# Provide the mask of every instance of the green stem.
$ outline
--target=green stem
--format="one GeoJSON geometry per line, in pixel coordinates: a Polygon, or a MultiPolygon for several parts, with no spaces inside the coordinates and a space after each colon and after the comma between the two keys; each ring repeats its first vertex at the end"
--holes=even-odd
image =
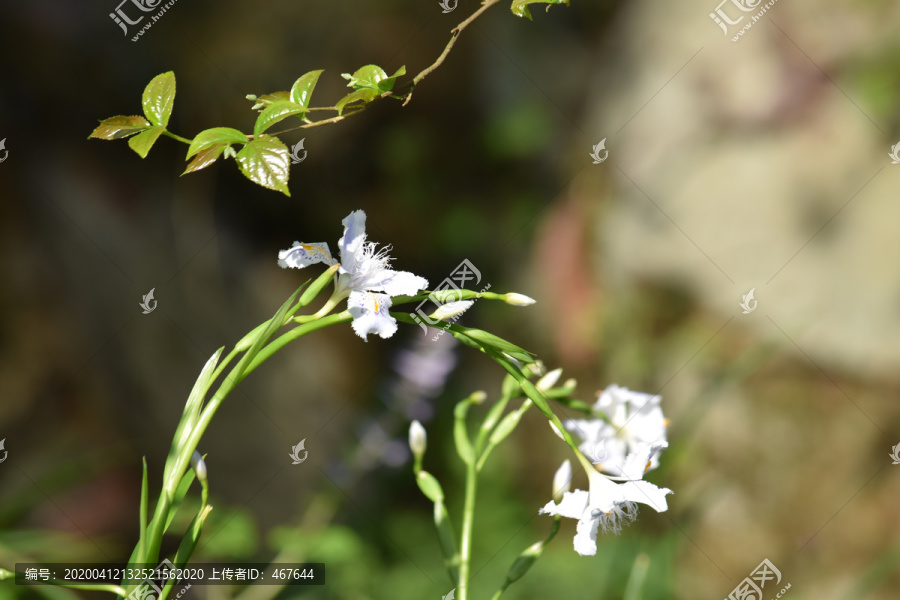
{"type": "MultiPolygon", "coordinates": [[[[216,412],[230,392],[251,372],[291,341],[318,329],[334,324],[351,321],[352,317],[347,310],[297,327],[271,342],[261,350],[237,379],[234,371],[240,366],[240,362],[223,381],[215,394],[203,409],[196,424],[192,430],[174,464],[171,478],[164,482],[164,488],[160,494],[148,534],[147,557],[150,562],[157,561],[169,510],[172,505],[177,488],[188,467],[191,456],[216,412]]],[[[233,350],[225,360],[230,360],[236,354],[233,350]]],[[[216,375],[221,372],[217,368],[216,375]]]]}
{"type": "Polygon", "coordinates": [[[191,144],[191,140],[185,138],[177,135],[168,131],[164,129],[163,134],[171,138],[189,145],[191,144]]]}
{"type": "Polygon", "coordinates": [[[460,559],[459,600],[468,600],[469,577],[471,557],[472,535],[477,483],[477,472],[475,461],[470,461],[466,467],[466,480],[464,508],[461,536],[460,559]]]}

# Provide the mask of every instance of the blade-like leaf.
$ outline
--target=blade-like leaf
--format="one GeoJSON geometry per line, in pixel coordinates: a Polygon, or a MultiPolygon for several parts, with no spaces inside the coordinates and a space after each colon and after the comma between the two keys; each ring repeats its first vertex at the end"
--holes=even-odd
{"type": "Polygon", "coordinates": [[[259,116],[254,127],[254,136],[259,136],[273,125],[291,116],[302,114],[307,112],[307,108],[301,104],[290,101],[274,102],[266,107],[259,116]]]}
{"type": "Polygon", "coordinates": [[[556,4],[569,5],[569,0],[513,0],[511,7],[513,14],[520,17],[525,17],[532,21],[532,18],[528,5],[538,3],[548,4],[547,9],[549,11],[549,5],[556,4]]]}
{"type": "Polygon", "coordinates": [[[91,133],[88,139],[95,138],[109,140],[122,139],[140,132],[149,128],[151,124],[143,117],[139,116],[115,116],[110,118],[100,121],[100,125],[91,133]]]}
{"type": "Polygon", "coordinates": [[[347,95],[338,101],[336,105],[339,115],[341,115],[344,108],[349,104],[362,101],[364,103],[371,102],[379,93],[377,90],[365,88],[366,89],[359,89],[347,95]]]}
{"type": "Polygon", "coordinates": [[[143,91],[142,103],[145,116],[155,125],[167,126],[172,111],[176,88],[176,80],[173,72],[169,71],[153,78],[143,91]]]}
{"type": "Polygon", "coordinates": [[[139,546],[137,562],[143,562],[146,556],[147,518],[148,499],[149,495],[148,486],[148,475],[146,457],[143,457],[143,465],[142,484],[140,502],[140,512],[139,519],[140,523],[139,542],[139,546]]]}
{"type": "Polygon", "coordinates": [[[236,144],[246,144],[248,140],[247,136],[238,130],[226,127],[217,127],[202,131],[196,135],[190,144],[186,158],[190,158],[192,156],[219,144],[225,145],[236,144]]]}
{"type": "Polygon", "coordinates": [[[288,148],[277,138],[269,136],[262,136],[247,143],[235,158],[242,173],[250,180],[266,188],[281,192],[290,197],[288,183],[290,168],[290,157],[288,148]]]}
{"type": "MultiPolygon", "coordinates": [[[[183,538],[174,558],[174,565],[176,569],[180,569],[187,565],[201,535],[204,523],[212,509],[212,505],[204,504],[190,524],[188,531],[183,538]]],[[[175,578],[169,578],[166,584],[163,588],[160,594],[159,598],[168,598],[169,593],[177,582],[175,578]]]]}
{"type": "Polygon", "coordinates": [[[324,70],[315,70],[307,73],[300,77],[294,84],[290,92],[290,100],[293,102],[308,108],[311,96],[319,77],[324,70]]]}
{"type": "Polygon", "coordinates": [[[165,127],[161,126],[153,126],[132,137],[128,141],[129,147],[135,151],[141,158],[145,158],[152,147],[160,135],[165,131],[165,127]]]}

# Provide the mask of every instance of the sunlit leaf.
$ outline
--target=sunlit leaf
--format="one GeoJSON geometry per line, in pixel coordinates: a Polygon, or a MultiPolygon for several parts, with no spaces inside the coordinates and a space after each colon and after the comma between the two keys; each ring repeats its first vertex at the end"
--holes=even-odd
{"type": "Polygon", "coordinates": [[[520,17],[525,17],[532,21],[532,17],[528,5],[539,3],[547,4],[547,10],[549,10],[549,5],[556,4],[569,5],[569,0],[513,0],[511,7],[513,14],[520,17]]]}
{"type": "Polygon", "coordinates": [[[247,143],[235,158],[242,173],[252,181],[266,188],[281,192],[290,197],[288,185],[290,166],[290,157],[288,147],[276,137],[262,136],[247,143]]]}
{"type": "Polygon", "coordinates": [[[150,123],[143,117],[139,116],[115,116],[110,118],[100,121],[100,125],[90,134],[89,138],[96,138],[108,140],[122,139],[140,132],[150,127],[150,123]]]}
{"type": "Polygon", "coordinates": [[[308,108],[300,104],[290,101],[282,101],[273,103],[266,107],[259,116],[254,127],[254,136],[258,136],[275,124],[288,117],[306,113],[308,108]]]}
{"type": "Polygon", "coordinates": [[[260,110],[275,102],[288,101],[292,100],[288,91],[278,91],[270,94],[266,94],[259,97],[252,96],[248,96],[248,98],[255,102],[255,103],[251,110],[260,110]]]}
{"type": "Polygon", "coordinates": [[[339,115],[341,115],[344,108],[348,105],[357,102],[367,103],[371,101],[379,95],[379,91],[367,88],[365,89],[360,89],[350,93],[337,102],[336,107],[339,115]]]}
{"type": "Polygon", "coordinates": [[[186,158],[188,158],[204,150],[206,150],[216,145],[242,144],[246,144],[248,140],[247,136],[238,130],[226,127],[217,127],[202,131],[195,136],[190,145],[186,158]]]}
{"type": "Polygon", "coordinates": [[[128,140],[128,144],[141,158],[145,158],[155,142],[158,138],[166,129],[164,126],[153,126],[132,137],[128,140]]]}
{"type": "Polygon", "coordinates": [[[405,66],[401,66],[392,76],[388,77],[385,71],[376,65],[371,64],[362,67],[352,74],[342,74],[342,77],[349,80],[348,87],[352,87],[357,90],[368,89],[381,93],[392,90],[397,77],[406,73],[405,66]]]}
{"type": "Polygon", "coordinates": [[[318,79],[323,70],[315,70],[307,73],[300,77],[293,85],[290,94],[290,100],[305,107],[309,106],[310,99],[318,79]]]}
{"type": "Polygon", "coordinates": [[[170,71],[154,77],[144,90],[142,100],[143,109],[146,117],[155,125],[167,126],[172,112],[176,88],[176,82],[174,73],[170,71]]]}

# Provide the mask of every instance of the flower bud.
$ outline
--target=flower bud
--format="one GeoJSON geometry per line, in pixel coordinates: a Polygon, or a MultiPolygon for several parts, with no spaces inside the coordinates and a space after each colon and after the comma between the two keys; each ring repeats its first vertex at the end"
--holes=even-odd
{"type": "Polygon", "coordinates": [[[482,404],[487,398],[486,392],[480,390],[475,392],[470,395],[469,400],[474,404],[482,404]]]}
{"type": "Polygon", "coordinates": [[[427,445],[427,435],[425,429],[418,420],[413,420],[410,426],[409,435],[409,443],[411,450],[416,457],[420,458],[425,452],[427,445]]]}
{"type": "Polygon", "coordinates": [[[562,501],[564,494],[570,490],[572,477],[572,468],[569,460],[567,459],[562,464],[555,474],[553,480],[552,494],[555,502],[558,504],[562,501]]]}
{"type": "Polygon", "coordinates": [[[557,368],[547,373],[536,382],[535,387],[541,391],[546,391],[554,387],[559,380],[563,372],[562,368],[557,368]]]}
{"type": "Polygon", "coordinates": [[[537,302],[533,298],[517,293],[508,293],[502,296],[503,300],[508,304],[515,306],[529,306],[537,302]]]}
{"type": "Polygon", "coordinates": [[[191,465],[199,481],[206,481],[207,477],[207,468],[201,455],[195,450],[192,455],[191,460],[191,465]]]}
{"type": "Polygon", "coordinates": [[[439,306],[429,317],[430,319],[439,320],[447,320],[462,314],[472,306],[473,302],[474,301],[469,300],[465,301],[460,301],[452,302],[439,306]]]}

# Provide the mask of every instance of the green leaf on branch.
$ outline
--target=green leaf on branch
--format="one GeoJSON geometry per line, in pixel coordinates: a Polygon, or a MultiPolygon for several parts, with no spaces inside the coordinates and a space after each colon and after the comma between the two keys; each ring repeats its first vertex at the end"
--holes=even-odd
{"type": "Polygon", "coordinates": [[[218,127],[205,130],[196,135],[190,144],[186,159],[195,156],[194,160],[190,163],[183,174],[196,171],[208,166],[217,160],[225,150],[233,144],[246,144],[248,140],[247,136],[236,129],[225,127],[218,127]]]}
{"type": "Polygon", "coordinates": [[[255,103],[251,110],[260,110],[275,102],[287,101],[291,100],[289,91],[279,91],[269,94],[265,94],[258,97],[254,95],[248,95],[247,98],[255,103]]]}
{"type": "Polygon", "coordinates": [[[308,109],[312,93],[319,77],[324,70],[317,70],[309,72],[298,78],[292,87],[290,93],[290,101],[301,105],[308,109]]]}
{"type": "Polygon", "coordinates": [[[388,77],[385,71],[377,65],[370,64],[360,68],[351,75],[346,73],[342,74],[342,78],[349,79],[348,87],[352,87],[356,90],[369,89],[381,94],[392,90],[397,77],[404,75],[406,73],[405,66],[401,66],[392,76],[388,77]]]}
{"type": "Polygon", "coordinates": [[[275,124],[288,117],[301,114],[305,114],[308,110],[304,105],[289,101],[280,101],[272,103],[263,110],[257,119],[254,129],[254,136],[258,136],[275,124]]]}
{"type": "Polygon", "coordinates": [[[164,126],[153,126],[132,137],[128,141],[129,147],[137,153],[141,158],[145,158],[156,141],[159,137],[166,129],[164,126]]]}
{"type": "Polygon", "coordinates": [[[265,135],[248,142],[235,157],[241,171],[248,179],[266,188],[283,193],[290,198],[288,186],[290,167],[290,155],[287,146],[277,138],[265,135]]]}
{"type": "Polygon", "coordinates": [[[549,5],[556,4],[559,4],[569,6],[569,0],[513,0],[511,7],[511,10],[514,15],[521,17],[525,17],[532,21],[532,16],[527,5],[540,3],[548,5],[545,9],[549,10],[549,5]]]}
{"type": "Polygon", "coordinates": [[[136,134],[149,128],[151,124],[144,117],[138,116],[116,116],[100,121],[100,125],[91,133],[88,139],[95,138],[109,140],[121,139],[136,134]]]}
{"type": "Polygon", "coordinates": [[[379,94],[376,90],[368,89],[359,89],[345,96],[337,102],[336,107],[339,115],[341,115],[344,108],[349,104],[362,101],[365,105],[375,99],[379,94]]]}
{"type": "Polygon", "coordinates": [[[172,111],[176,88],[176,80],[173,72],[169,71],[154,77],[144,90],[142,98],[142,103],[145,116],[155,125],[167,127],[172,111]]]}

